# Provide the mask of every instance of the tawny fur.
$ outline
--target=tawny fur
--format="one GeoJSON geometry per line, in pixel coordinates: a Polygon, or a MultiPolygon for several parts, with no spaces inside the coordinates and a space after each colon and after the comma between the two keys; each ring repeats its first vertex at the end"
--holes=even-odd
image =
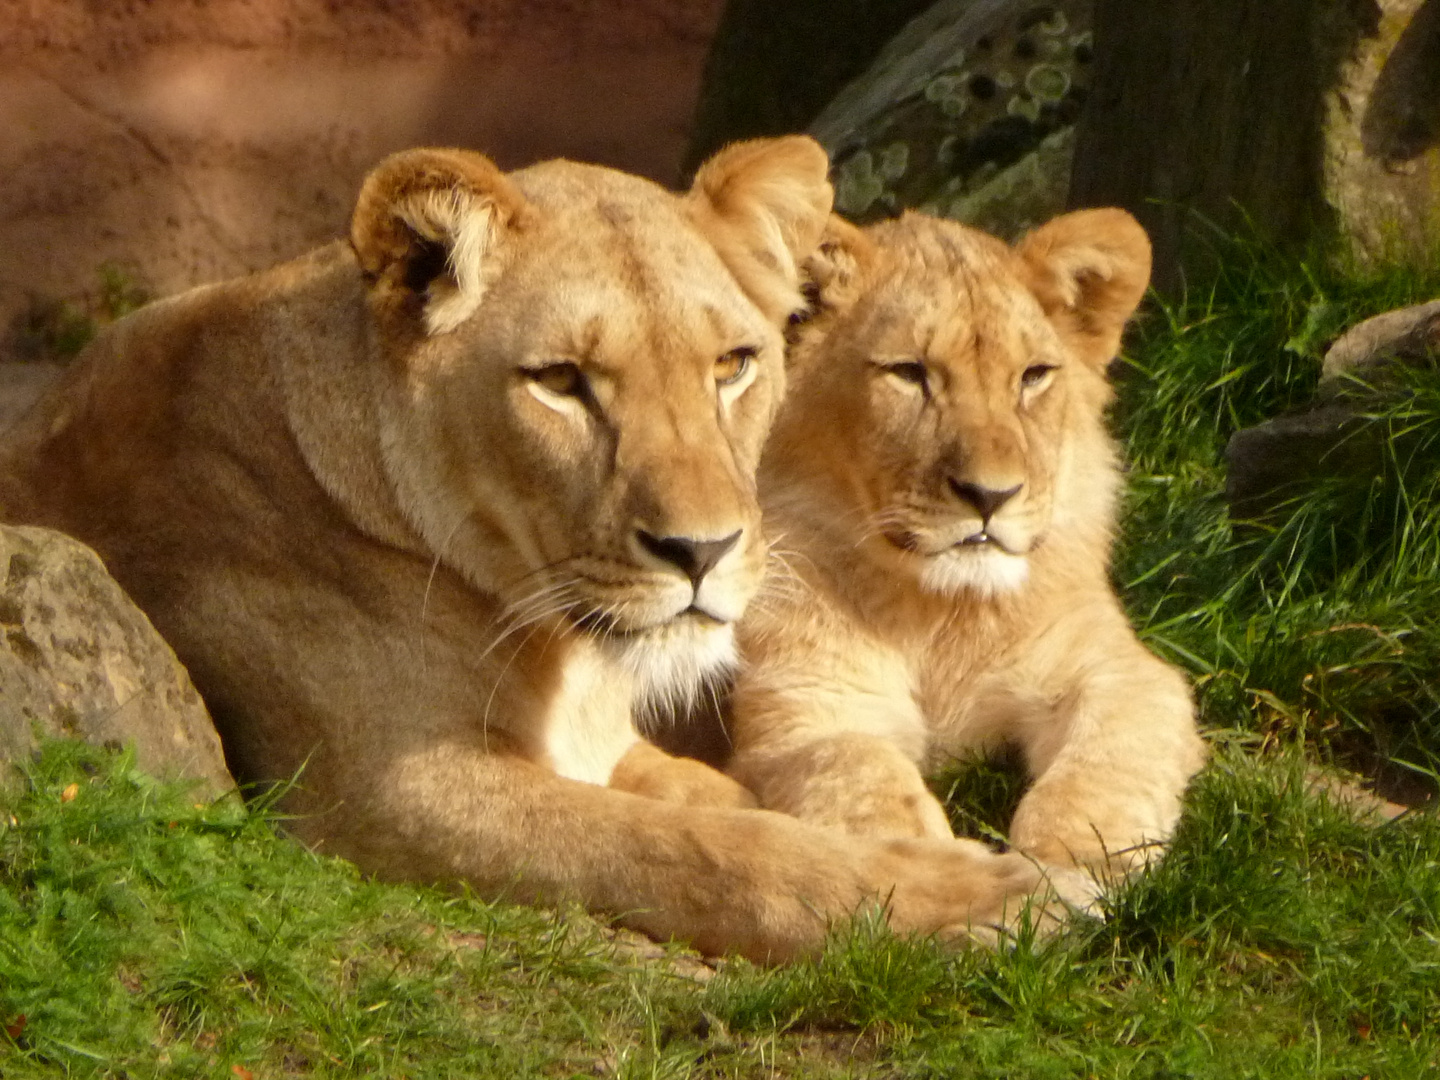
{"type": "Polygon", "coordinates": [[[1060,217],[1012,248],[972,229],[914,214],[860,233],[840,223],[818,258],[819,312],[792,349],[791,389],[761,463],[762,499],[779,569],[740,627],[744,665],[733,698],[731,774],[756,793],[762,805],[866,837],[950,837],[947,815],[922,778],[954,760],[1016,746],[1034,779],[1010,827],[1013,846],[1046,862],[1122,873],[1145,863],[1172,832],[1187,782],[1204,759],[1186,680],[1136,640],[1107,575],[1120,469],[1102,414],[1111,394],[1104,373],[1148,281],[1151,251],[1142,229],[1122,211],[1098,209],[1060,217]],[[1011,493],[988,516],[974,492],[1011,493]]]}
{"type": "Polygon", "coordinates": [[[186,663],[220,727],[230,764],[244,782],[300,781],[284,801],[298,835],[383,877],[468,882],[484,894],[548,902],[574,899],[659,936],[775,961],[816,950],[830,922],[867,903],[886,902],[898,929],[987,937],[1045,883],[1029,861],[951,840],[856,843],[813,825],[759,809],[733,780],[665,757],[642,740],[633,718],[651,702],[693,695],[732,662],[734,623],[757,588],[765,560],[754,472],[784,385],[782,323],[801,302],[796,268],[813,252],[831,205],[823,151],[799,137],[737,145],[712,158],[687,196],[605,169],[554,161],[507,175],[467,151],[417,150],[389,158],[364,183],[350,238],[273,270],[155,303],[111,327],[0,449],[0,509],[7,520],[55,526],[93,545],[186,663]],[[642,542],[639,529],[659,538],[739,539],[698,582],[642,542]]]}

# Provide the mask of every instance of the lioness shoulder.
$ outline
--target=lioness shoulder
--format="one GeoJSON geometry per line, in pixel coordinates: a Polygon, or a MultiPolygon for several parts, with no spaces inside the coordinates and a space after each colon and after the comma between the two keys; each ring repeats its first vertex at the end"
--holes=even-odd
{"type": "Polygon", "coordinates": [[[841,224],[816,260],[820,308],[793,348],[792,386],[761,465],[762,496],[780,570],[740,628],[745,661],[733,699],[734,776],[756,792],[763,805],[862,835],[948,837],[946,811],[927,789],[922,776],[951,760],[1010,746],[1020,750],[1033,781],[1010,827],[1014,846],[1049,863],[1134,867],[1171,834],[1187,782],[1204,758],[1186,680],[1137,641],[1107,575],[1120,470],[1102,413],[1111,396],[1105,372],[1147,284],[1151,252],[1143,230],[1122,210],[1066,214],[1011,247],[965,226],[913,213],[859,232],[841,224]]]}

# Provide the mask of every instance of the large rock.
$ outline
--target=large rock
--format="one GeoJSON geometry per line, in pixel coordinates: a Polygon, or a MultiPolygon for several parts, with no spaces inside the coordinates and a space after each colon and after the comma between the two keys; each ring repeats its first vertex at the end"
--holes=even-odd
{"type": "Polygon", "coordinates": [[[1381,465],[1381,440],[1350,401],[1334,401],[1280,417],[1234,432],[1226,446],[1226,496],[1232,518],[1243,522],[1263,518],[1302,496],[1315,481],[1332,476],[1365,476],[1377,473],[1381,465]]]}
{"type": "Polygon", "coordinates": [[[1064,210],[1069,186],[1074,126],[1087,95],[1093,0],[943,0],[903,28],[865,73],[843,89],[809,128],[833,156],[838,210],[864,222],[910,207],[949,216],[1010,238],[1064,210]]]}
{"type": "Polygon", "coordinates": [[[0,760],[14,760],[32,752],[38,736],[75,737],[100,745],[134,744],[138,766],[155,776],[194,778],[206,793],[215,794],[233,788],[216,731],[184,668],[144,615],[111,578],[94,552],[62,534],[38,528],[0,526],[0,727],[0,760]]]}

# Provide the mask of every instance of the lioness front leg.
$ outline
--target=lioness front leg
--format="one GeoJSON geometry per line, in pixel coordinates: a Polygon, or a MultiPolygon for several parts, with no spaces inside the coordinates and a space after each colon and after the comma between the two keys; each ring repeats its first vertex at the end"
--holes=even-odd
{"type": "Polygon", "coordinates": [[[1205,747],[1194,728],[1193,707],[1186,682],[1176,671],[1138,647],[1128,664],[1094,668],[1047,720],[1022,726],[1022,747],[1035,782],[1019,804],[1009,832],[1013,846],[1051,865],[1089,865],[1123,876],[1155,859],[1174,830],[1187,782],[1205,761],[1205,747]]]}
{"type": "Polygon", "coordinates": [[[681,805],[741,808],[755,808],[759,804],[754,794],[737,781],[702,762],[669,754],[643,739],[636,743],[615,766],[608,783],[609,788],[681,805]]]}
{"type": "Polygon", "coordinates": [[[779,962],[816,953],[831,927],[870,905],[882,905],[895,931],[992,943],[1028,909],[1038,925],[1053,927],[1067,912],[1041,869],[1021,855],[1000,855],[969,841],[862,841],[768,811],[675,807],[662,802],[563,778],[517,758],[487,755],[452,744],[411,753],[346,801],[344,822],[299,821],[328,835],[327,849],[363,862],[385,876],[407,879],[461,877],[485,895],[543,903],[573,900],[659,938],[680,938],[711,954],[737,953],[759,962],[779,962]]]}
{"type": "Polygon", "coordinates": [[[953,836],[946,811],[926,785],[915,760],[901,749],[902,741],[919,748],[924,746],[923,722],[917,710],[875,694],[829,692],[813,700],[770,691],[766,686],[742,683],[736,690],[732,704],[732,738],[736,747],[727,771],[758,797],[762,806],[859,836],[946,839],[953,836]]]}

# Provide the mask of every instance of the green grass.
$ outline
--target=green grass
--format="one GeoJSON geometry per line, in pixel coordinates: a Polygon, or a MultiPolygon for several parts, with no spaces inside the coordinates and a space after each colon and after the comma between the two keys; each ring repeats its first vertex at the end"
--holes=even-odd
{"type": "Polygon", "coordinates": [[[1196,676],[1203,716],[1211,726],[1302,735],[1351,764],[1401,760],[1422,785],[1440,762],[1440,407],[1440,369],[1406,370],[1366,405],[1370,438],[1380,447],[1372,473],[1299,489],[1289,509],[1258,528],[1234,532],[1225,512],[1223,450],[1230,433],[1311,401],[1318,379],[1321,349],[1341,329],[1371,314],[1440,295],[1440,261],[1429,275],[1412,270],[1346,271],[1321,258],[1300,266],[1260,249],[1233,244],[1224,276],[1202,295],[1148,316],[1134,337],[1118,411],[1132,470],[1115,575],[1146,641],[1196,676]]]}
{"type": "Polygon", "coordinates": [[[0,1074],[6,1076],[237,1076],[236,1064],[258,1076],[512,1076],[585,1072],[595,1061],[612,1061],[631,1076],[630,1059],[664,1060],[654,1049],[660,1025],[695,995],[691,983],[661,963],[634,961],[593,922],[574,912],[562,917],[516,906],[486,904],[467,896],[365,882],[346,862],[316,857],[277,835],[262,811],[231,799],[195,806],[182,790],[159,786],[131,768],[128,759],[58,742],[33,764],[0,818],[0,1023],[21,1029],[8,1047],[0,1036],[0,1074]]]}
{"type": "MultiPolygon", "coordinates": [[[[1362,823],[1307,789],[1307,768],[1327,755],[1372,767],[1397,755],[1417,770],[1434,770],[1440,738],[1434,687],[1440,686],[1440,450],[1432,432],[1440,412],[1440,379],[1426,371],[1397,381],[1374,411],[1376,430],[1402,435],[1374,475],[1315,488],[1266,526],[1233,532],[1223,512],[1221,451],[1231,431],[1310,400],[1322,345],[1341,327],[1372,312],[1440,294],[1440,275],[1358,275],[1300,266],[1238,248],[1214,290],[1148,316],[1134,339],[1116,418],[1133,463],[1116,576],[1147,640],[1194,675],[1216,758],[1195,784],[1170,854],[1158,870],[1109,897],[1105,921],[1087,919],[1048,945],[1023,939],[1002,953],[956,952],[925,941],[900,941],[865,920],[838,936],[820,961],[771,972],[732,962],[704,981],[680,960],[648,954],[579,912],[547,913],[450,892],[366,882],[347,864],[309,854],[279,835],[264,807],[200,804],[135,772],[125,757],[57,742],[0,796],[0,1029],[2,1077],[634,1077],[1412,1078],[1440,1073],[1440,815],[1417,811],[1380,827],[1362,823]]],[[[1002,826],[1018,790],[1012,773],[986,764],[962,771],[949,788],[956,828],[979,835],[1002,826]]]]}
{"type": "Polygon", "coordinates": [[[1301,755],[1277,753],[1264,760],[1227,742],[1198,784],[1171,855],[1158,871],[1112,898],[1107,921],[1087,920],[1049,947],[1023,940],[1003,953],[961,953],[895,938],[861,922],[815,963],[767,973],[737,962],[703,983],[659,960],[631,956],[577,911],[559,916],[432,890],[366,883],[344,862],[316,857],[276,834],[263,813],[228,800],[204,807],[135,773],[123,756],[54,743],[9,796],[0,832],[0,1023],[24,1026],[13,1041],[0,1036],[0,1074],[9,1077],[547,1076],[1242,1077],[1415,1077],[1440,1066],[1440,818],[1423,813],[1371,828],[1307,792],[1301,755]]]}

